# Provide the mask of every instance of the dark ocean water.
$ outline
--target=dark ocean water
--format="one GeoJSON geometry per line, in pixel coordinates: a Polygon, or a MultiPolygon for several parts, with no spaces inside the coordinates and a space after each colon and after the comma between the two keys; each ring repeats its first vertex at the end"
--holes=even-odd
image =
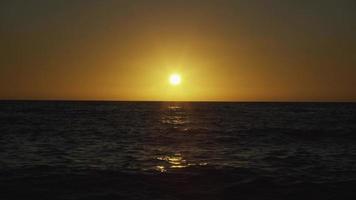
{"type": "Polygon", "coordinates": [[[300,199],[304,198],[317,199],[356,199],[356,104],[348,103],[219,103],[119,102],[46,102],[4,101],[0,103],[0,199],[143,199],[300,199]]]}

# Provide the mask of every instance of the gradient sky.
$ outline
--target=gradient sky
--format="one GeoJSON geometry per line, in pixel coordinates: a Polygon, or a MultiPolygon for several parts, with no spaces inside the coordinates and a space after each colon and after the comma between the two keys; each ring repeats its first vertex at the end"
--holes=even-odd
{"type": "Polygon", "coordinates": [[[113,0],[21,0],[2,0],[0,6],[0,99],[61,99],[84,100],[171,100],[262,101],[356,101],[356,1],[352,0],[259,0],[214,0],[189,1],[181,0],[129,0],[125,1],[113,0]],[[172,87],[168,82],[168,76],[174,72],[181,73],[183,81],[180,86],[172,87]]]}

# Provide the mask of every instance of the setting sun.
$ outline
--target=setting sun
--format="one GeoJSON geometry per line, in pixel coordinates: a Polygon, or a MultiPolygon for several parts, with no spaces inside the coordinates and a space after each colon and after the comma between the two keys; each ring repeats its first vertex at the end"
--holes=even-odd
{"type": "Polygon", "coordinates": [[[169,81],[171,85],[179,85],[181,82],[181,76],[178,74],[174,74],[170,75],[169,81]]]}

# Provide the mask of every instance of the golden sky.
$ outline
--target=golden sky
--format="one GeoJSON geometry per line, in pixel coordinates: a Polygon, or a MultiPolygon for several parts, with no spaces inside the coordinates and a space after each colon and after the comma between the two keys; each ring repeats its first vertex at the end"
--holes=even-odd
{"type": "Polygon", "coordinates": [[[356,101],[356,1],[287,1],[272,0],[268,1],[247,0],[235,1],[194,1],[162,0],[142,1],[136,0],[118,1],[110,0],[96,1],[92,0],[56,1],[15,1],[0,2],[0,99],[50,99],[83,100],[109,100],[236,101],[356,101]],[[171,73],[179,73],[182,78],[182,84],[173,87],[168,80],[171,73]]]}

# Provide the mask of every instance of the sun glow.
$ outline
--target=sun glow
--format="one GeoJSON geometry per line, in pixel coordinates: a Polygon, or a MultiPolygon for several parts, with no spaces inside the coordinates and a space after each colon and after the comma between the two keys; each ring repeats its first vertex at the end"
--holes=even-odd
{"type": "Polygon", "coordinates": [[[169,80],[170,84],[175,86],[180,84],[181,82],[181,76],[178,74],[171,74],[169,78],[169,80]]]}

